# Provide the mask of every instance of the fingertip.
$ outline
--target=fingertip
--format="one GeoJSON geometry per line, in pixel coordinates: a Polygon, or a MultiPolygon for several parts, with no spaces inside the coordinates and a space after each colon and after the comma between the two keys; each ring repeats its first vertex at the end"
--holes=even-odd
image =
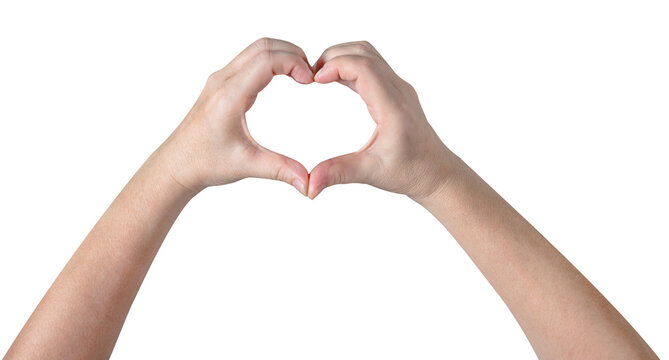
{"type": "Polygon", "coordinates": [[[324,84],[325,83],[331,82],[333,80],[328,80],[328,73],[325,67],[322,67],[322,68],[318,70],[314,76],[314,81],[320,83],[324,84]]]}
{"type": "Polygon", "coordinates": [[[300,163],[292,159],[287,158],[293,173],[291,184],[294,187],[303,195],[306,196],[308,195],[309,179],[309,174],[305,167],[300,163]]]}
{"type": "Polygon", "coordinates": [[[307,197],[312,200],[314,200],[317,195],[323,190],[321,189],[317,189],[310,185],[307,193],[307,197]]]}
{"type": "Polygon", "coordinates": [[[340,72],[338,63],[329,62],[319,69],[314,76],[314,81],[323,84],[334,82],[340,80],[340,72]]]}
{"type": "Polygon", "coordinates": [[[314,81],[316,82],[320,82],[319,80],[321,79],[322,75],[322,69],[319,69],[314,75],[314,81]]]}
{"type": "Polygon", "coordinates": [[[317,196],[327,187],[327,172],[323,170],[323,166],[320,164],[314,168],[309,175],[308,193],[307,194],[309,198],[313,200],[317,196]]]}
{"type": "Polygon", "coordinates": [[[314,75],[312,70],[308,64],[304,62],[303,66],[299,66],[294,69],[291,75],[296,82],[303,84],[309,84],[314,82],[314,75]]]}

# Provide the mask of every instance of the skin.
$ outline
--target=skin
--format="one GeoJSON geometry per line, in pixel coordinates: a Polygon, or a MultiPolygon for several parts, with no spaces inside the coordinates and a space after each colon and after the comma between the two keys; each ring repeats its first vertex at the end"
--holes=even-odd
{"type": "Polygon", "coordinates": [[[5,359],[96,359],[109,358],[131,305],[148,270],[167,233],[183,208],[195,195],[208,186],[227,184],[248,177],[270,178],[291,184],[306,196],[308,180],[307,170],[296,161],[263,148],[252,139],[246,126],[245,115],[259,93],[276,74],[285,74],[304,84],[313,82],[313,73],[302,50],[293,44],[278,40],[260,39],[243,51],[224,68],[212,74],[195,104],[183,121],[164,143],[150,156],[113,202],[72,257],[39,304],[6,354],[5,359]]]}
{"type": "Polygon", "coordinates": [[[260,39],[243,51],[224,68],[211,75],[202,93],[187,116],[174,132],[147,160],[114,201],[80,246],[46,294],[6,354],[5,359],[74,359],[109,358],[133,300],[164,238],[184,206],[204,188],[233,182],[248,177],[261,177],[284,181],[312,199],[328,186],[356,182],[407,195],[430,211],[457,240],[505,302],[522,328],[538,356],[543,359],[657,359],[653,351],[606,299],[539,233],[459,158],[444,145],[425,118],[415,90],[395,73],[377,51],[367,42],[344,43],[327,49],[313,66],[309,66],[303,51],[293,44],[273,39],[260,39]],[[252,139],[246,126],[245,115],[259,93],[276,74],[286,74],[302,84],[340,82],[360,94],[377,126],[371,140],[357,152],[326,160],[315,167],[310,174],[297,161],[263,148],[252,139]]]}
{"type": "Polygon", "coordinates": [[[366,41],[333,46],[325,51],[315,65],[317,83],[340,82],[359,94],[368,107],[370,115],[377,125],[376,131],[366,146],[357,152],[326,160],[312,169],[308,195],[312,199],[328,186],[346,183],[364,183],[386,190],[405,194],[424,207],[440,221],[463,248],[513,313],[540,359],[657,359],[656,355],[632,327],[580,272],[533,227],[471,169],[445,146],[428,123],[413,88],[395,74],[378,52],[366,41]]]}

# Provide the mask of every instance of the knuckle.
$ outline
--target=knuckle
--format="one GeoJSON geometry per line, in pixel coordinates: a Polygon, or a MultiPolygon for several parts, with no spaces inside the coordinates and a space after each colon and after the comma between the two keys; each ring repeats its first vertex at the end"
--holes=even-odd
{"type": "Polygon", "coordinates": [[[367,49],[370,50],[374,49],[372,45],[369,41],[365,40],[363,40],[358,43],[367,49]]]}
{"type": "Polygon", "coordinates": [[[256,60],[262,63],[267,63],[271,61],[272,53],[271,49],[265,48],[264,48],[255,56],[256,60]]]}
{"type": "Polygon", "coordinates": [[[272,46],[273,39],[272,39],[268,37],[262,37],[255,41],[254,44],[255,47],[261,50],[267,50],[271,49],[271,44],[272,46]]]}
{"type": "Polygon", "coordinates": [[[340,43],[339,45],[333,45],[328,47],[323,51],[323,55],[328,55],[336,49],[341,47],[340,43]]]}
{"type": "Polygon", "coordinates": [[[409,95],[412,97],[417,97],[417,92],[415,88],[411,84],[404,80],[401,80],[402,86],[404,88],[408,95],[409,95]]]}
{"type": "Polygon", "coordinates": [[[216,94],[222,92],[227,92],[226,89],[228,87],[228,83],[227,79],[223,78],[222,74],[218,73],[212,73],[208,78],[205,85],[206,89],[211,93],[216,94]]]}
{"type": "Polygon", "coordinates": [[[271,175],[270,175],[273,180],[282,180],[284,177],[284,168],[281,166],[278,165],[273,168],[271,175]]]}
{"type": "Polygon", "coordinates": [[[217,71],[212,73],[207,77],[207,84],[214,84],[218,82],[220,78],[220,73],[221,72],[217,71]]]}
{"type": "Polygon", "coordinates": [[[373,45],[368,41],[365,40],[360,42],[367,50],[367,52],[376,56],[380,57],[380,55],[379,53],[373,45]]]}
{"type": "Polygon", "coordinates": [[[370,51],[369,47],[362,42],[358,42],[352,45],[355,53],[360,54],[366,54],[370,52],[370,51]]]}
{"type": "Polygon", "coordinates": [[[202,97],[202,103],[205,107],[203,108],[208,112],[212,112],[216,113],[222,109],[231,107],[231,105],[237,102],[237,98],[235,97],[234,92],[230,90],[229,86],[224,84],[215,84],[206,89],[202,97]]]}
{"type": "Polygon", "coordinates": [[[230,80],[230,75],[226,72],[226,68],[217,71],[210,74],[207,78],[205,84],[205,88],[213,92],[218,92],[222,88],[226,88],[226,83],[230,80]]]}

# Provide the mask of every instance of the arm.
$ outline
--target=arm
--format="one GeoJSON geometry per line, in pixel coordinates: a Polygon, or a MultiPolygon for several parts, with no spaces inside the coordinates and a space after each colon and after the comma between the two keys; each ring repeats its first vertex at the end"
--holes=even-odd
{"type": "Polygon", "coordinates": [[[262,177],[285,181],[306,195],[307,170],[296,161],[261,147],[249,136],[244,115],[259,93],[270,81],[274,74],[288,74],[300,83],[312,83],[313,74],[301,49],[290,43],[262,38],[246,49],[226,67],[211,75],[202,93],[187,116],[174,132],[148,159],[120,193],[77,250],[48,291],[6,354],[5,359],[54,359],[71,358],[76,359],[109,358],[133,300],[165,236],[181,211],[192,197],[207,186],[227,184],[246,177],[262,177]]]}
{"type": "Polygon", "coordinates": [[[312,170],[308,196],[314,198],[327,186],[352,182],[365,183],[390,191],[406,194],[430,211],[455,238],[508,306],[540,358],[656,359],[653,351],[607,300],[538,232],[472,170],[443,144],[426,120],[415,92],[411,86],[397,76],[374,48],[366,42],[337,45],[326,50],[316,64],[315,81],[321,83],[339,81],[360,94],[377,126],[370,142],[357,152],[324,161],[312,170]]]}

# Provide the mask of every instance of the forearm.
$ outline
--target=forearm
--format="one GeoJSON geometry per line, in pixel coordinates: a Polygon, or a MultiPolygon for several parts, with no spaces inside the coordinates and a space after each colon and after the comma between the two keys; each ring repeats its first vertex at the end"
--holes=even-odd
{"type": "Polygon", "coordinates": [[[540,358],[657,358],[638,334],[603,296],[589,283],[585,277],[536,230],[473,171],[457,157],[453,157],[454,171],[442,188],[432,196],[418,201],[425,207],[445,226],[467,253],[505,302],[521,326],[540,358]]]}
{"type": "Polygon", "coordinates": [[[178,215],[191,198],[200,190],[210,186],[227,184],[249,177],[270,178],[283,181],[294,186],[305,196],[309,176],[304,166],[294,160],[260,146],[250,137],[244,114],[275,74],[286,74],[302,84],[313,82],[313,73],[302,50],[293,44],[280,40],[260,39],[246,49],[227,66],[211,75],[198,99],[184,120],[156,152],[149,158],[114,201],[75,253],[40,303],[6,355],[7,359],[21,358],[88,359],[109,357],[134,298],[163,240],[178,215]]]}
{"type": "Polygon", "coordinates": [[[148,159],[113,202],[77,250],[33,313],[7,354],[6,358],[105,358],[110,355],[129,309],[142,282],[164,238],[180,212],[194,194],[173,181],[164,166],[158,150],[148,159]]]}

